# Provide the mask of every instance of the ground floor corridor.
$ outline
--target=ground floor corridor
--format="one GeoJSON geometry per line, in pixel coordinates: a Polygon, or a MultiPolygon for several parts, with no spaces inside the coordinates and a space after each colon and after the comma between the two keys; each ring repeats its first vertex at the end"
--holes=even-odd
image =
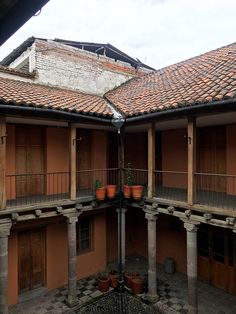
{"type": "MultiPolygon", "coordinates": [[[[164,271],[163,265],[157,264],[157,272],[158,276],[157,283],[158,292],[160,299],[154,306],[158,308],[160,312],[165,313],[187,314],[187,279],[186,275],[180,273],[170,274],[166,274],[164,271]]],[[[71,314],[75,313],[73,309],[72,310],[67,307],[64,302],[67,291],[67,287],[62,287],[35,299],[22,303],[16,305],[11,307],[9,313],[14,314],[71,314]]],[[[236,297],[202,282],[198,282],[199,309],[199,314],[236,314],[236,297]]],[[[91,301],[102,295],[97,286],[96,275],[78,281],[77,286],[77,295],[81,305],[91,301]]],[[[145,275],[147,271],[147,261],[144,257],[134,254],[126,258],[126,268],[131,271],[135,271],[141,274],[145,275]]],[[[140,295],[140,297],[145,297],[145,295],[140,295]]]]}

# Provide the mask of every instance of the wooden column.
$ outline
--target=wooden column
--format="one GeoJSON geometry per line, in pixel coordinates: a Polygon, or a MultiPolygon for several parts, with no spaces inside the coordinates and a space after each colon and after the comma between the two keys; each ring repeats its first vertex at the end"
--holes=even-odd
{"type": "Polygon", "coordinates": [[[70,179],[70,196],[71,200],[75,201],[76,199],[76,128],[74,124],[70,124],[69,126],[70,138],[70,179]]]}
{"type": "Polygon", "coordinates": [[[151,198],[155,195],[155,178],[154,174],[155,166],[155,124],[153,123],[148,129],[148,197],[151,198]]]}
{"type": "Polygon", "coordinates": [[[2,210],[6,209],[6,122],[5,117],[1,116],[0,119],[0,210],[2,210]]]}
{"type": "Polygon", "coordinates": [[[193,205],[195,201],[196,187],[195,181],[196,163],[196,119],[192,117],[188,119],[188,136],[187,141],[188,139],[188,203],[189,205],[193,205]]]}

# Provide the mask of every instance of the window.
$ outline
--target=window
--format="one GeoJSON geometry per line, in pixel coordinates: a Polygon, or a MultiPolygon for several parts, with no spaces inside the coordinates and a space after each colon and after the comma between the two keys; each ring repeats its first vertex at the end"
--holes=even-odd
{"type": "Polygon", "coordinates": [[[88,251],[92,249],[92,218],[90,217],[84,217],[79,219],[77,227],[77,236],[78,234],[77,241],[77,251],[78,253],[82,253],[88,251]]]}

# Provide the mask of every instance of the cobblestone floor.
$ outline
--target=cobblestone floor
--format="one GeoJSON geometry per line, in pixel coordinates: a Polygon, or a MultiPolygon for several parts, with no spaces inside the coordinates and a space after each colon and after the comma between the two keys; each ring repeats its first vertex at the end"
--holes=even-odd
{"type": "MultiPolygon", "coordinates": [[[[165,273],[162,265],[158,265],[157,270],[157,285],[160,298],[156,305],[160,309],[166,313],[185,314],[187,313],[187,279],[185,275],[178,273],[171,275],[165,273]]],[[[66,287],[62,287],[62,288],[54,290],[43,296],[34,299],[11,307],[9,313],[10,314],[65,314],[80,313],[74,309],[73,311],[68,308],[64,302],[67,291],[66,287]]],[[[228,294],[221,290],[215,288],[199,281],[198,291],[199,295],[199,314],[236,314],[236,296],[228,294]]],[[[101,291],[98,291],[96,277],[91,275],[90,277],[78,281],[78,291],[77,293],[80,306],[89,301],[93,300],[102,295],[101,291]]],[[[147,259],[137,255],[133,255],[127,258],[127,270],[131,270],[140,273],[141,275],[145,275],[147,268],[147,259]]],[[[97,310],[96,314],[104,313],[97,310]]],[[[111,267],[116,268],[115,263],[111,267]]],[[[136,314],[134,310],[132,314],[136,314]]]]}

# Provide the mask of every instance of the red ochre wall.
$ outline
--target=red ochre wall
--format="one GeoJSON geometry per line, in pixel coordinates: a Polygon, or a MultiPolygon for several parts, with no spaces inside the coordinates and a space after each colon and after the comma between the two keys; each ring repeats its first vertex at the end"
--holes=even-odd
{"type": "MultiPolygon", "coordinates": [[[[164,215],[159,215],[157,222],[157,262],[163,264],[166,257],[172,257],[176,262],[176,268],[178,272],[186,273],[186,233],[181,222],[177,218],[164,215]]],[[[135,253],[146,257],[147,259],[148,253],[147,224],[144,213],[142,210],[135,208],[129,208],[126,214],[126,255],[130,255],[135,253]]],[[[107,254],[108,262],[113,261],[117,259],[117,212],[115,210],[107,212],[107,254]]]]}
{"type": "MultiPolygon", "coordinates": [[[[178,129],[174,130],[163,131],[161,136],[162,138],[162,169],[160,170],[167,171],[187,172],[187,148],[186,129],[178,129]]],[[[162,179],[163,186],[183,188],[187,188],[187,174],[165,174],[164,172],[162,179]]]]}
{"type": "Polygon", "coordinates": [[[125,133],[124,146],[124,151],[125,167],[127,167],[127,164],[130,163],[132,168],[147,169],[147,132],[145,133],[125,133]]]}
{"type": "Polygon", "coordinates": [[[53,194],[69,192],[69,182],[70,184],[69,175],[69,143],[68,128],[46,127],[46,148],[45,155],[46,165],[45,169],[47,173],[47,194],[53,194]]]}
{"type": "MultiPolygon", "coordinates": [[[[236,124],[232,124],[234,125],[227,125],[226,128],[226,170],[227,174],[234,175],[236,175],[236,124]]],[[[227,193],[235,195],[236,193],[236,179],[231,177],[232,178],[228,177],[227,179],[227,183],[226,187],[227,189],[227,193]]]]}
{"type": "MultiPolygon", "coordinates": [[[[67,225],[65,221],[59,221],[58,219],[54,219],[54,223],[46,225],[46,287],[50,290],[60,287],[67,284],[68,267],[67,225]]],[[[91,251],[78,255],[77,260],[77,275],[78,279],[83,278],[94,273],[105,270],[107,261],[106,248],[106,220],[105,213],[93,215],[93,242],[91,251]]],[[[8,299],[9,305],[16,304],[18,301],[18,244],[17,229],[9,236],[9,248],[8,265],[9,269],[8,282],[9,289],[8,290],[8,299]]],[[[37,225],[36,221],[31,223],[35,226],[37,225]]],[[[28,222],[27,229],[31,228],[28,222]]],[[[40,226],[42,226],[42,221],[40,221],[40,226]]]]}
{"type": "MultiPolygon", "coordinates": [[[[7,124],[6,131],[7,135],[6,146],[6,157],[7,155],[6,162],[6,175],[14,175],[15,173],[15,125],[9,124],[7,124]]],[[[15,197],[15,177],[7,177],[6,180],[6,191],[7,199],[14,199],[15,197]]]]}

